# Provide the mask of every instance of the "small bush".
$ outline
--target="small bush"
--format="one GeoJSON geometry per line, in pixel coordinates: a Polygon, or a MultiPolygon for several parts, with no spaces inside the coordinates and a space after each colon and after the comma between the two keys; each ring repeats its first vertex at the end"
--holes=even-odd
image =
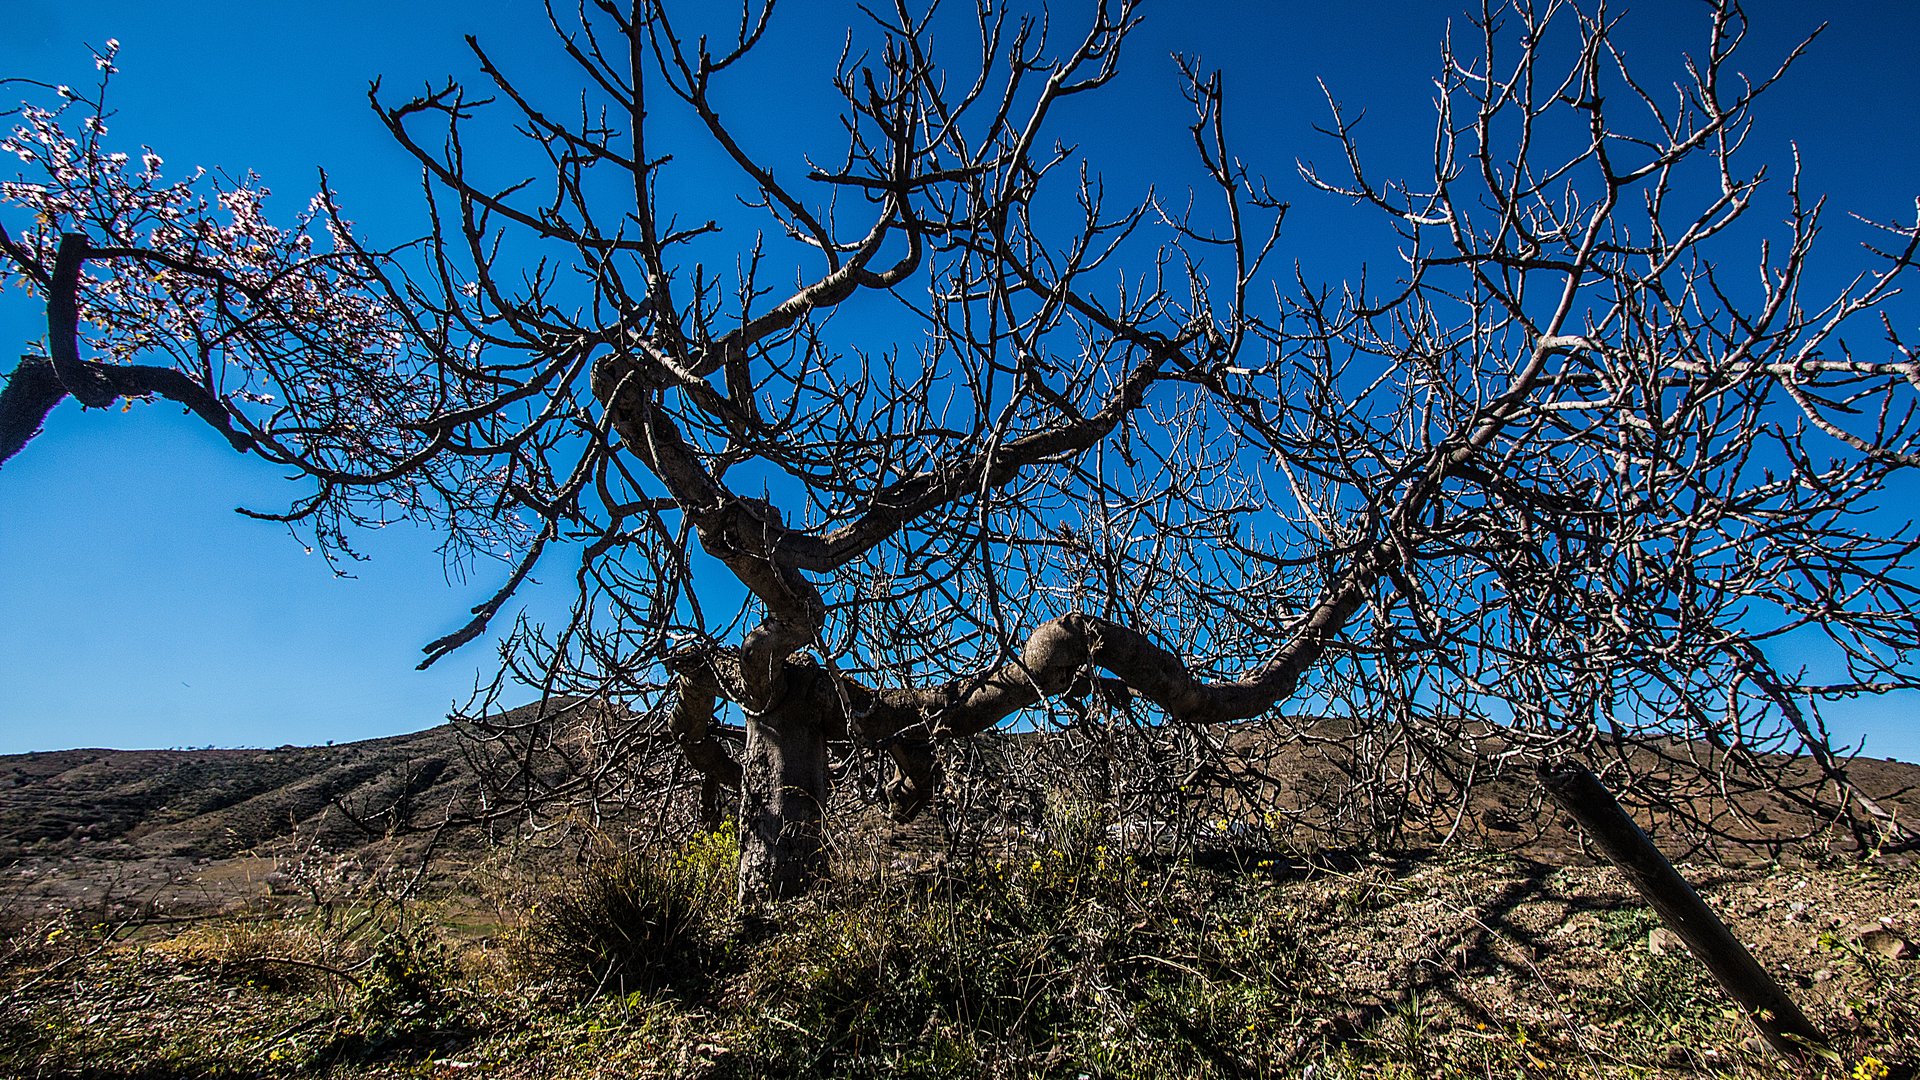
{"type": "Polygon", "coordinates": [[[1280,1064],[1298,946],[1260,898],[1207,893],[1224,880],[1211,873],[1155,869],[1106,849],[1104,831],[1049,828],[1043,844],[914,888],[845,883],[793,906],[782,926],[744,957],[726,998],[753,1004],[717,1077],[938,1077],[971,1076],[1216,1077],[1261,1075],[1280,1064]]]}
{"type": "Polygon", "coordinates": [[[407,919],[380,928],[363,944],[364,959],[347,970],[353,979],[353,994],[344,1013],[331,1019],[326,1035],[310,1042],[303,1029],[316,1027],[323,1013],[313,1016],[311,1024],[299,1024],[264,1050],[269,1061],[288,1069],[416,1059],[463,1044],[469,1037],[469,1023],[460,1010],[461,978],[451,949],[431,922],[407,919]]]}
{"type": "Polygon", "coordinates": [[[695,836],[676,852],[665,856],[626,849],[605,850],[591,859],[582,872],[537,906],[519,935],[526,959],[534,969],[594,993],[609,991],[623,996],[638,991],[697,992],[725,953],[727,927],[733,912],[733,886],[739,851],[737,834],[731,825],[695,836]]]}
{"type": "MultiPolygon", "coordinates": [[[[1855,941],[1829,931],[1818,938],[1820,949],[1837,960],[1839,969],[1848,976],[1849,993],[1844,998],[1848,1021],[1865,1044],[1886,1055],[1915,1055],[1920,1049],[1920,973],[1909,960],[1894,960],[1878,955],[1855,941]]],[[[1890,1075],[1882,1062],[1872,1067],[1863,1062],[1854,1071],[1854,1076],[1883,1077],[1890,1075]]]]}
{"type": "Polygon", "coordinates": [[[1078,928],[1062,922],[1060,901],[1034,896],[1024,878],[970,882],[950,878],[929,889],[848,884],[798,903],[778,931],[760,941],[729,987],[730,1000],[755,1003],[741,1025],[742,1040],[714,1076],[766,1079],[787,1077],[905,1078],[1027,1074],[1027,1064],[1045,1059],[1066,1035],[1081,965],[1078,928]]]}
{"type": "Polygon", "coordinates": [[[441,1028],[452,1012],[446,991],[458,977],[449,947],[425,924],[402,924],[376,941],[367,959],[353,1010],[365,1033],[374,1040],[405,1040],[441,1028]]]}

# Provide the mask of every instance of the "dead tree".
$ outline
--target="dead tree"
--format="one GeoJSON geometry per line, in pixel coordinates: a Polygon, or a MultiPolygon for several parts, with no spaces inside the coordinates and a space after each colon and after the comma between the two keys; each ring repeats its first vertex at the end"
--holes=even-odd
{"type": "Polygon", "coordinates": [[[1820,199],[1746,161],[1754,105],[1798,55],[1736,59],[1746,22],[1730,1],[1703,13],[1701,44],[1670,87],[1640,78],[1615,48],[1612,14],[1547,0],[1487,8],[1441,50],[1432,173],[1386,181],[1366,167],[1363,128],[1330,96],[1333,168],[1302,167],[1304,180],[1399,248],[1392,266],[1327,285],[1277,265],[1284,202],[1231,147],[1222,78],[1183,61],[1192,155],[1148,191],[1108,183],[1072,144],[1079,98],[1113,91],[1140,8],[1131,0],[1094,0],[1027,15],[984,3],[965,13],[897,0],[862,17],[833,71],[838,144],[783,153],[778,137],[806,129],[790,57],[766,46],[799,13],[752,1],[725,27],[694,26],[658,0],[598,1],[552,24],[577,80],[557,94],[470,41],[481,78],[371,102],[422,171],[431,227],[409,279],[382,278],[414,341],[400,360],[439,396],[398,425],[463,465],[430,491],[441,505],[490,515],[514,565],[467,625],[428,647],[428,663],[478,636],[543,559],[570,559],[580,591],[569,624],[515,633],[506,671],[559,701],[612,700],[632,705],[563,776],[531,760],[556,737],[546,718],[475,726],[526,763],[526,806],[602,791],[624,753],[671,744],[709,785],[739,785],[744,898],[794,895],[822,876],[833,747],[886,756],[891,808],[910,817],[935,791],[935,746],[1038,715],[1121,709],[1151,725],[1338,718],[1350,740],[1394,755],[1399,783],[1574,755],[1608,769],[1618,789],[1675,773],[1780,789],[1873,835],[1891,826],[1848,776],[1817,717],[1825,697],[1915,689],[1910,527],[1880,511],[1875,497],[1909,482],[1917,366],[1889,304],[1920,240],[1916,225],[1884,225],[1842,282],[1816,297],[1820,199]],[[1831,670],[1797,673],[1779,651],[1812,636],[1837,650],[1831,670]],[[1773,752],[1812,754],[1818,775],[1795,787],[1773,752]],[[723,739],[729,715],[745,728],[737,755],[723,739]]]}

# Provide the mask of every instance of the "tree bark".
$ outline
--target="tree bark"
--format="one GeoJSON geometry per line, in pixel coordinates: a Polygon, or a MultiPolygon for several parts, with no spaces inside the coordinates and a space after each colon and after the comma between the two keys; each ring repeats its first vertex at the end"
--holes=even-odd
{"type": "Polygon", "coordinates": [[[746,747],[741,769],[739,898],[744,907],[799,895],[827,876],[827,858],[822,821],[828,794],[828,727],[805,696],[794,696],[761,716],[748,716],[746,747]]]}

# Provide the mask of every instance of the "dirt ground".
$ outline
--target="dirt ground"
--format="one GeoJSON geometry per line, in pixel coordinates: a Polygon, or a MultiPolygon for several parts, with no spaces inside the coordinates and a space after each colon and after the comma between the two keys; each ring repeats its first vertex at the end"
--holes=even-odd
{"type": "MultiPolygon", "coordinates": [[[[459,788],[443,732],[354,747],[184,753],[77,751],[0,761],[0,1060],[0,1076],[198,1076],[789,1076],[793,1045],[820,1047],[813,1065],[846,1075],[1031,1076],[1792,1076],[1616,870],[1597,864],[1516,777],[1477,791],[1446,851],[1262,849],[1222,820],[1176,854],[1151,854],[1117,880],[1061,886],[1059,836],[1017,831],[962,858],[929,815],[908,829],[860,818],[845,827],[838,884],[771,938],[733,955],[733,967],[697,1000],[554,995],[518,968],[513,943],[575,873],[578,849],[512,853],[468,832],[435,837],[431,864],[422,835],[383,839],[349,829],[335,811],[359,791],[372,801],[459,788]],[[1025,920],[1013,938],[984,921],[976,958],[950,960],[963,969],[1024,948],[1058,962],[1029,991],[1061,1009],[1045,1050],[962,1031],[963,1053],[937,1068],[835,1056],[864,1017],[753,989],[792,975],[866,963],[886,978],[854,1001],[928,975],[881,945],[905,932],[895,919],[957,883],[1001,897],[978,917],[1025,920]],[[354,926],[426,927],[440,979],[401,1014],[370,989],[388,948],[354,926]],[[820,948],[808,933],[864,918],[871,941],[820,948]],[[431,999],[433,1025],[405,1011],[431,999]]],[[[1860,854],[1826,830],[1757,803],[1731,809],[1740,830],[1783,826],[1791,840],[1694,842],[1688,807],[1653,807],[1643,818],[1703,897],[1834,1043],[1811,1072],[1859,1080],[1914,1076],[1920,1061],[1920,874],[1911,845],[1860,854]]],[[[1861,761],[1855,771],[1904,821],[1920,817],[1913,765],[1861,761]]],[[[944,1003],[929,1000],[924,1019],[884,1034],[907,1045],[952,1026],[944,1003]]],[[[1118,852],[1130,833],[1105,834],[1118,852]]]]}

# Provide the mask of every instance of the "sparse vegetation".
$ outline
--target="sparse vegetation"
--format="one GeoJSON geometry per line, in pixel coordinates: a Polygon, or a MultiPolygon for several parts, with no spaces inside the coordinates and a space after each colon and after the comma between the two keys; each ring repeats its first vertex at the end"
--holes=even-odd
{"type": "MultiPolygon", "coordinates": [[[[1503,852],[1459,841],[1444,857],[1348,848],[1282,822],[1242,822],[1217,792],[1184,792],[1137,829],[1139,809],[1063,788],[984,817],[965,808],[1006,802],[985,772],[955,788],[969,797],[905,827],[868,814],[835,850],[833,886],[768,918],[744,919],[734,900],[732,825],[663,846],[657,826],[544,848],[489,843],[481,829],[447,830],[422,873],[419,836],[355,837],[337,809],[289,820],[249,804],[287,805],[277,787],[224,808],[181,817],[170,797],[190,775],[210,790],[292,770],[250,752],[165,756],[93,753],[83,762],[13,759],[46,774],[0,810],[1,917],[12,919],[0,951],[0,1075],[51,1076],[780,1076],[1145,1077],[1315,1076],[1774,1075],[1779,1068],[1620,876],[1582,864],[1570,837],[1550,829],[1503,852]],[[107,826],[45,839],[50,814],[81,819],[106,791],[117,814],[107,826]]],[[[1900,1077],[1916,1060],[1920,878],[1894,849],[1866,866],[1820,839],[1797,853],[1770,846],[1724,847],[1719,856],[1780,861],[1739,871],[1694,865],[1687,875],[1837,1041],[1828,1074],[1900,1077]]],[[[443,732],[328,751],[383,762],[350,797],[354,815],[445,740],[443,732]]],[[[1886,764],[1871,776],[1889,806],[1909,806],[1911,767],[1886,764]]],[[[1656,816],[1654,833],[1684,853],[1688,834],[1656,816]]],[[[440,783],[461,791],[468,780],[449,766],[440,783]]],[[[1486,806],[1517,792],[1491,783],[1486,806]]],[[[1408,829],[1402,843],[1440,838],[1408,829]]],[[[1307,786],[1292,764],[1282,782],[1307,786]]]]}
{"type": "MultiPolygon", "coordinates": [[[[310,910],[234,915],[177,928],[52,925],[17,937],[0,979],[0,1057],[24,1076],[374,1076],[1031,1077],[1147,1078],[1312,1075],[1317,1077],[1787,1075],[1686,954],[1649,948],[1655,922],[1611,871],[1488,855],[1395,859],[1360,854],[1299,861],[1256,850],[1217,849],[1182,859],[1117,848],[1073,812],[1056,812],[1029,843],[925,872],[860,873],[849,858],[836,885],[790,904],[776,925],[740,919],[731,891],[731,832],[706,833],[676,850],[632,850],[604,840],[579,870],[542,878],[529,863],[461,883],[489,894],[493,915],[448,917],[459,896],[322,918],[310,910]]],[[[1920,873],[1840,867],[1722,873],[1707,892],[1843,1047],[1821,1066],[1832,1077],[1909,1075],[1920,1054],[1920,961],[1877,953],[1850,928],[1863,919],[1906,925],[1920,913],[1920,873]]]]}

